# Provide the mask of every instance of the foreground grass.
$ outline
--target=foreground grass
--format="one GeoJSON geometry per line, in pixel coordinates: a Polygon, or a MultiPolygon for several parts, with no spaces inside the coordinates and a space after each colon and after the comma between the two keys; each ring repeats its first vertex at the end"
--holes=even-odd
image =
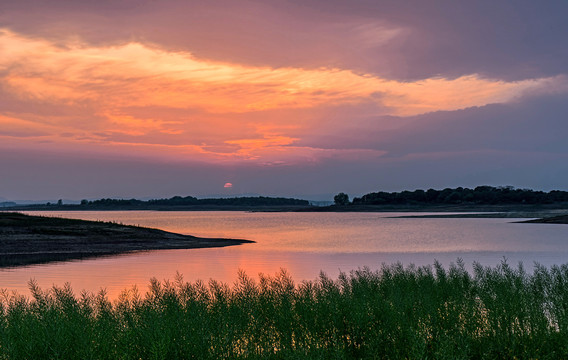
{"type": "Polygon", "coordinates": [[[387,266],[376,272],[365,269],[342,275],[335,281],[322,274],[317,280],[296,285],[284,270],[274,277],[262,276],[257,283],[243,273],[232,287],[212,280],[207,286],[203,282],[187,283],[180,276],[173,282],[151,280],[148,292],[141,296],[135,288],[124,292],[118,300],[110,302],[104,292],[75,296],[68,285],[43,291],[30,281],[31,299],[3,291],[0,303],[0,359],[156,359],[283,358],[476,359],[553,359],[568,358],[568,265],[556,266],[549,269],[537,266],[532,274],[527,274],[521,266],[514,268],[505,263],[493,268],[476,265],[470,274],[459,261],[447,270],[437,263],[427,267],[404,267],[399,264],[387,266]]]}

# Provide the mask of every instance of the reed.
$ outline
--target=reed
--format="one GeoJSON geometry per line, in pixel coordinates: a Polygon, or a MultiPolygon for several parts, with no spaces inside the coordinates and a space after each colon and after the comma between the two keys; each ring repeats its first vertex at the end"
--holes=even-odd
{"type": "Polygon", "coordinates": [[[0,295],[0,359],[149,359],[288,358],[467,359],[555,359],[568,357],[568,266],[536,267],[532,273],[527,273],[522,266],[512,267],[505,262],[495,267],[484,267],[476,263],[470,273],[459,260],[446,269],[438,263],[425,267],[389,265],[375,272],[365,268],[331,279],[322,273],[318,279],[296,284],[284,270],[274,276],[260,275],[258,281],[241,272],[233,286],[214,281],[188,283],[178,274],[173,282],[152,280],[144,295],[135,288],[125,290],[117,300],[110,301],[105,293],[75,295],[69,285],[43,290],[30,281],[31,298],[4,291],[0,295]]]}

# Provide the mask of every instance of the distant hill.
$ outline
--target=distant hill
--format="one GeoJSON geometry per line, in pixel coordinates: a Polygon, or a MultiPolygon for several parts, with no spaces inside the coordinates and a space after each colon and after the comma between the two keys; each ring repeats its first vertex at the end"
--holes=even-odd
{"type": "Polygon", "coordinates": [[[355,205],[448,205],[463,204],[482,205],[537,204],[548,204],[568,202],[568,192],[564,191],[555,190],[548,192],[538,191],[527,189],[516,189],[511,186],[498,187],[486,186],[479,186],[473,189],[459,187],[457,188],[448,188],[441,190],[433,190],[435,189],[395,192],[374,192],[353,199],[352,204],[355,205]]]}

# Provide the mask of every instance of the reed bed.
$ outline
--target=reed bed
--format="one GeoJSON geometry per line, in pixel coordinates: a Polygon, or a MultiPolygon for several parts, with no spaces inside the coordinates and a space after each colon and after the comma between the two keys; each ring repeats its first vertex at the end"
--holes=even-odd
{"type": "Polygon", "coordinates": [[[259,276],[257,281],[240,272],[237,282],[231,286],[216,281],[187,283],[178,275],[174,281],[151,280],[147,291],[143,295],[135,288],[127,290],[116,300],[110,301],[103,290],[97,294],[83,293],[76,297],[69,285],[42,290],[31,280],[31,298],[3,291],[0,302],[0,359],[176,359],[263,358],[286,359],[308,358],[319,359],[370,358],[381,359],[568,359],[568,266],[536,267],[532,273],[527,273],[521,265],[513,267],[504,262],[494,268],[475,264],[469,273],[460,260],[446,269],[438,263],[425,267],[389,265],[375,272],[365,268],[331,279],[323,274],[316,280],[295,284],[285,270],[274,276],[259,276]]]}

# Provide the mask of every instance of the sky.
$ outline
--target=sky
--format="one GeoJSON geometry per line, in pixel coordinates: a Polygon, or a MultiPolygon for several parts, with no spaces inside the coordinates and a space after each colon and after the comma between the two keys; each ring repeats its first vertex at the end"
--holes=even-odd
{"type": "Polygon", "coordinates": [[[270,0],[211,0],[9,0],[0,2],[0,199],[161,198],[175,196],[233,196],[251,194],[330,200],[340,191],[355,197],[371,192],[486,185],[568,191],[568,26],[566,1],[520,1],[270,0]]]}

